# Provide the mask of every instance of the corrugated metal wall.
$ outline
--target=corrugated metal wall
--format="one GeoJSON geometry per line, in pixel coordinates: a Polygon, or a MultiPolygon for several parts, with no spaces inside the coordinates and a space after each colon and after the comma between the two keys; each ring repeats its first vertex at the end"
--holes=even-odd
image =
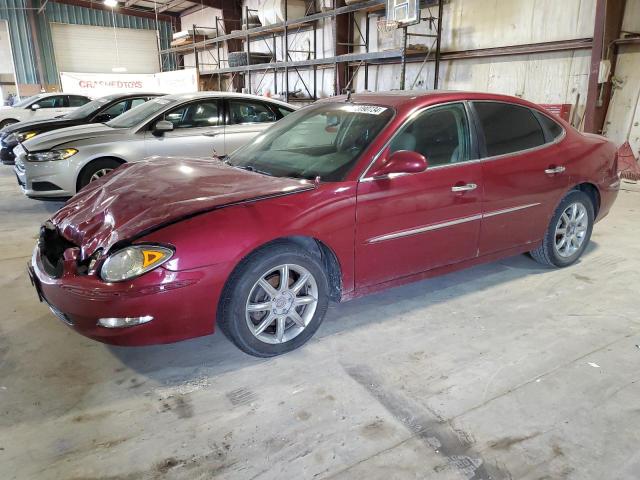
{"type": "MultiPolygon", "coordinates": [[[[156,30],[156,23],[154,19],[144,18],[65,4],[49,2],[44,13],[37,16],[38,32],[42,54],[42,60],[45,73],[44,83],[51,84],[59,84],[49,23],[54,22],[74,24],[112,27],[115,21],[115,27],[156,30]]],[[[31,84],[38,83],[34,42],[26,10],[27,6],[26,0],[0,0],[0,19],[8,20],[9,32],[12,44],[14,62],[16,70],[17,84],[31,84]]],[[[169,48],[172,33],[172,28],[169,22],[159,21],[159,25],[161,49],[169,48]]],[[[163,70],[170,70],[175,68],[175,57],[166,55],[163,59],[163,70]]]]}
{"type": "Polygon", "coordinates": [[[24,10],[26,6],[25,0],[0,0],[0,19],[7,20],[13,52],[14,64],[18,83],[36,83],[37,79],[36,70],[36,64],[32,39],[28,18],[24,10]],[[16,52],[22,52],[22,54],[16,54],[16,52]]]}

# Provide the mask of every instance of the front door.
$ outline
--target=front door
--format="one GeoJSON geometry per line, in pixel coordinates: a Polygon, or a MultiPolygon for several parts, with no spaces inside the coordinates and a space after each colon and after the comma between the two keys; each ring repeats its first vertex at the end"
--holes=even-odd
{"type": "Polygon", "coordinates": [[[66,98],[64,95],[56,95],[45,97],[35,103],[40,108],[30,110],[32,111],[29,120],[46,119],[64,115],[72,110],[65,106],[66,98]]]}
{"type": "Polygon", "coordinates": [[[173,156],[183,158],[211,158],[215,155],[224,155],[224,126],[220,120],[220,111],[218,99],[206,99],[184,104],[167,112],[155,119],[154,123],[160,120],[170,121],[174,126],[174,130],[160,135],[154,134],[152,128],[145,133],[145,147],[147,156],[173,156]]]}
{"type": "Polygon", "coordinates": [[[463,103],[453,103],[426,109],[418,113],[397,132],[381,158],[397,150],[414,150],[424,155],[429,165],[425,172],[380,178],[365,178],[359,182],[357,198],[356,245],[356,288],[370,286],[476,257],[481,219],[481,200],[482,184],[481,167],[478,162],[469,161],[475,158],[470,140],[468,116],[463,103]]]}
{"type": "Polygon", "coordinates": [[[550,218],[563,194],[568,190],[569,177],[564,173],[566,164],[572,161],[572,152],[556,141],[563,133],[562,127],[549,117],[525,107],[507,103],[481,101],[473,103],[484,143],[483,150],[482,174],[484,186],[483,217],[479,245],[479,254],[484,255],[536,242],[542,239],[550,218]]]}

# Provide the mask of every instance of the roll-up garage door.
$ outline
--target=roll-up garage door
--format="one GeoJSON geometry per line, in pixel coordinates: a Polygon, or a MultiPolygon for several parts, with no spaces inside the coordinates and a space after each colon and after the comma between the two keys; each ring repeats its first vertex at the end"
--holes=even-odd
{"type": "Polygon", "coordinates": [[[126,67],[126,73],[154,73],[159,71],[158,54],[156,32],[152,30],[88,26],[57,23],[51,22],[51,29],[57,69],[61,72],[111,73],[115,67],[126,67]]]}

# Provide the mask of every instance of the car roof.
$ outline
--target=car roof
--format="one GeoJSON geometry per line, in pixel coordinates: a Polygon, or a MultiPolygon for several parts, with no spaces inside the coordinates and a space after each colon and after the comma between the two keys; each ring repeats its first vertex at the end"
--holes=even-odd
{"type": "Polygon", "coordinates": [[[47,92],[43,93],[39,93],[32,96],[34,97],[43,98],[52,97],[50,96],[69,95],[80,96],[82,97],[89,98],[87,95],[74,93],[62,92],[47,92]]]}
{"type": "MultiPolygon", "coordinates": [[[[502,101],[530,106],[534,105],[520,98],[507,95],[481,92],[444,90],[393,90],[395,91],[375,92],[365,92],[351,95],[350,101],[354,103],[366,103],[397,108],[409,103],[428,100],[432,103],[460,100],[489,100],[502,101]]],[[[320,102],[346,102],[349,96],[345,95],[341,95],[320,100],[320,102]]]]}
{"type": "Polygon", "coordinates": [[[207,98],[236,98],[269,102],[278,104],[292,108],[296,108],[285,102],[273,98],[255,95],[232,92],[212,91],[205,91],[203,92],[184,93],[167,95],[164,98],[168,100],[175,100],[177,101],[202,99],[207,98]]]}
{"type": "Polygon", "coordinates": [[[154,92],[130,92],[126,93],[116,93],[103,96],[97,99],[106,99],[111,100],[127,98],[132,97],[156,96],[158,97],[167,95],[166,94],[154,92]]]}

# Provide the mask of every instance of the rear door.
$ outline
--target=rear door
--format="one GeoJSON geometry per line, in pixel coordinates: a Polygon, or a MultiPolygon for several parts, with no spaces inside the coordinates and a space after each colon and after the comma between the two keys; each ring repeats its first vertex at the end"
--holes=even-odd
{"type": "Polygon", "coordinates": [[[160,135],[155,135],[151,129],[145,133],[145,144],[147,155],[208,158],[224,154],[224,126],[221,120],[221,105],[219,99],[211,98],[186,103],[172,109],[156,118],[153,123],[162,120],[170,121],[174,126],[174,130],[160,135]]]}
{"type": "Polygon", "coordinates": [[[569,184],[568,176],[564,172],[569,153],[561,143],[564,133],[562,127],[546,115],[523,106],[503,102],[475,101],[472,108],[478,125],[481,152],[484,159],[481,163],[484,189],[482,211],[483,216],[479,245],[479,254],[483,255],[536,242],[542,238],[552,214],[569,184]]]}
{"type": "Polygon", "coordinates": [[[282,115],[265,102],[241,99],[229,99],[225,102],[226,106],[225,153],[227,155],[249,142],[267,128],[279,119],[282,115]]]}

